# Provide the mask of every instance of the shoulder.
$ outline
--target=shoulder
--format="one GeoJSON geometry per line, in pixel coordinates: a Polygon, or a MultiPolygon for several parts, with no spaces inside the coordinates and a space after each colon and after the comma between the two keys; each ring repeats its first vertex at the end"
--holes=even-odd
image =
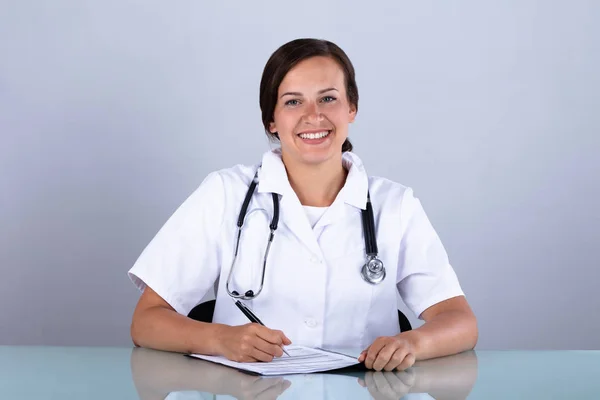
{"type": "Polygon", "coordinates": [[[343,161],[345,165],[355,167],[355,176],[359,176],[362,179],[366,179],[374,211],[387,214],[397,214],[410,212],[414,207],[415,198],[413,192],[413,188],[385,177],[369,174],[362,160],[356,153],[346,151],[343,155],[343,161]]]}
{"type": "Polygon", "coordinates": [[[373,209],[379,219],[388,219],[394,221],[400,221],[398,226],[404,233],[410,226],[419,225],[428,221],[420,200],[415,194],[412,187],[399,183],[387,178],[376,176],[369,176],[369,187],[373,209]]]}
{"type": "Polygon", "coordinates": [[[202,176],[199,182],[191,191],[183,202],[178,208],[178,213],[186,215],[191,220],[196,220],[200,215],[211,214],[211,218],[222,217],[223,213],[229,207],[242,196],[245,192],[254,175],[256,166],[238,164],[230,167],[214,170],[202,176]]]}
{"type": "Polygon", "coordinates": [[[342,159],[345,167],[351,171],[350,173],[355,179],[366,180],[368,184],[368,189],[371,196],[372,203],[380,203],[390,202],[395,203],[399,203],[407,196],[412,196],[412,188],[384,177],[375,175],[368,174],[368,170],[365,166],[360,156],[353,152],[344,152],[342,159]]]}
{"type": "Polygon", "coordinates": [[[204,177],[196,191],[205,191],[208,189],[218,189],[226,195],[229,193],[234,192],[242,188],[247,188],[254,176],[259,165],[252,165],[238,164],[233,166],[214,170],[204,177]]]}
{"type": "Polygon", "coordinates": [[[371,200],[374,206],[378,203],[383,207],[394,207],[398,209],[407,203],[409,203],[414,199],[413,188],[387,178],[378,176],[368,176],[369,190],[371,194],[371,200]]]}
{"type": "Polygon", "coordinates": [[[418,232],[421,236],[424,232],[435,233],[420,198],[415,194],[412,187],[404,185],[386,178],[374,176],[369,176],[369,185],[371,192],[371,200],[374,212],[377,213],[379,219],[385,219],[399,221],[399,227],[403,233],[411,232],[414,234],[418,232]]]}

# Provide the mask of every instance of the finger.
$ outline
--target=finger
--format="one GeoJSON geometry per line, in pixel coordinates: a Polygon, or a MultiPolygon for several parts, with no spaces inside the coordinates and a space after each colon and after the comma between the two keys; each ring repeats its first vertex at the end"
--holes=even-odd
{"type": "Polygon", "coordinates": [[[260,341],[260,339],[255,337],[252,341],[252,339],[242,342],[240,346],[241,357],[241,362],[253,362],[257,361],[268,362],[272,361],[273,356],[264,352],[256,347],[256,343],[260,341]]]}
{"type": "MultiPolygon", "coordinates": [[[[396,343],[392,342],[388,342],[386,346],[382,348],[378,354],[376,359],[373,364],[373,369],[377,371],[382,371],[387,364],[391,361],[394,356],[402,348],[398,348],[396,343]]],[[[403,357],[397,361],[396,365],[399,365],[407,351],[401,352],[395,357],[403,357]]]]}
{"type": "Polygon", "coordinates": [[[272,344],[264,340],[259,337],[257,337],[253,347],[255,347],[260,350],[274,357],[280,357],[284,354],[283,353],[282,347],[274,344],[272,344]]]}
{"type": "Polygon", "coordinates": [[[255,348],[250,352],[249,356],[253,357],[255,359],[260,362],[270,362],[274,359],[273,355],[267,353],[257,348],[255,348]]]}
{"type": "Polygon", "coordinates": [[[416,360],[414,354],[410,353],[405,356],[405,357],[403,361],[395,368],[398,370],[405,370],[413,366],[416,360]]]}
{"type": "Polygon", "coordinates": [[[272,355],[277,357],[281,357],[284,353],[283,346],[289,344],[291,344],[291,340],[284,335],[282,331],[276,330],[272,330],[261,325],[254,324],[252,328],[255,334],[257,339],[262,342],[275,347],[267,347],[259,345],[258,342],[255,342],[255,347],[258,347],[265,352],[272,355]]]}
{"type": "Polygon", "coordinates": [[[368,354],[369,347],[366,348],[366,349],[361,352],[358,358],[358,362],[364,362],[366,358],[367,352],[368,354]]]}
{"type": "Polygon", "coordinates": [[[259,337],[268,342],[280,346],[284,344],[285,339],[290,340],[280,331],[272,330],[266,327],[259,325],[257,325],[256,329],[256,333],[259,337]]]}
{"type": "Polygon", "coordinates": [[[384,346],[385,348],[386,341],[381,338],[375,340],[371,346],[370,346],[368,351],[364,362],[366,367],[369,369],[373,369],[373,364],[375,361],[380,351],[384,346]]]}
{"type": "Polygon", "coordinates": [[[260,360],[258,360],[252,356],[250,355],[244,355],[235,360],[235,361],[241,363],[249,363],[260,362],[260,360]]]}
{"type": "MultiPolygon", "coordinates": [[[[292,341],[281,331],[276,331],[279,332],[283,337],[283,344],[286,345],[291,345],[292,343],[292,341]]],[[[291,386],[291,381],[290,384],[291,386]]],[[[288,380],[287,382],[289,382],[288,380]]]]}
{"type": "Polygon", "coordinates": [[[275,330],[276,333],[279,334],[282,339],[282,344],[285,345],[291,345],[292,343],[291,341],[283,332],[279,330],[275,330]]]}
{"type": "Polygon", "coordinates": [[[388,342],[387,338],[380,338],[375,340],[375,341],[370,347],[367,353],[365,360],[365,366],[370,369],[374,369],[374,364],[379,354],[386,346],[388,342]]]}
{"type": "Polygon", "coordinates": [[[392,371],[396,369],[404,360],[408,353],[409,352],[405,349],[401,347],[396,349],[388,359],[386,364],[381,368],[387,371],[392,371]]]}

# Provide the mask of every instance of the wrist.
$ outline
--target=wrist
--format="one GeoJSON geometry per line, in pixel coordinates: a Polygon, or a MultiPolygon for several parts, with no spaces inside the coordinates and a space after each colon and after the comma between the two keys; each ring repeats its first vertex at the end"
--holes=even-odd
{"type": "Polygon", "coordinates": [[[409,342],[409,345],[411,349],[411,353],[414,355],[416,360],[422,359],[423,349],[427,347],[425,343],[426,339],[423,334],[419,331],[415,329],[416,330],[412,330],[400,333],[396,337],[400,338],[409,342]]]}
{"type": "Polygon", "coordinates": [[[217,356],[222,355],[221,343],[221,339],[227,326],[223,324],[211,323],[207,323],[201,322],[192,333],[193,352],[205,355],[217,356]]]}
{"type": "Polygon", "coordinates": [[[207,351],[211,354],[209,355],[221,356],[223,355],[222,342],[225,332],[229,327],[228,325],[216,323],[208,323],[208,333],[206,336],[206,341],[207,351]]]}

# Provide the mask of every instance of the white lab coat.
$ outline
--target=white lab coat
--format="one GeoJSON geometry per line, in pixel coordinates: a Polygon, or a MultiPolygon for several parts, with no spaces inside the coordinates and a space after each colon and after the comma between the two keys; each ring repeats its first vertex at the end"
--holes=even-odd
{"type": "MultiPolygon", "coordinates": [[[[349,152],[343,154],[344,165],[349,171],[346,182],[336,199],[313,228],[288,180],[279,149],[263,154],[258,185],[248,208],[232,288],[242,293],[250,289],[258,291],[263,257],[273,213],[272,192],[280,195],[280,219],[268,259],[263,290],[256,299],[246,302],[267,327],[282,330],[294,344],[326,348],[365,348],[378,337],[399,334],[396,292],[417,317],[427,308],[443,300],[464,294],[439,238],[411,189],[381,177],[368,177],[359,156],[349,152]],[[360,210],[366,206],[367,187],[371,194],[379,253],[388,274],[380,285],[370,285],[361,279],[360,270],[366,258],[360,210]]],[[[228,296],[225,286],[232,262],[237,231],[236,223],[245,194],[259,164],[252,166],[237,166],[211,173],[169,219],[145,249],[129,272],[129,277],[141,291],[147,284],[179,313],[187,315],[214,285],[217,299],[213,321],[231,325],[241,325],[249,322],[228,296]]]]}

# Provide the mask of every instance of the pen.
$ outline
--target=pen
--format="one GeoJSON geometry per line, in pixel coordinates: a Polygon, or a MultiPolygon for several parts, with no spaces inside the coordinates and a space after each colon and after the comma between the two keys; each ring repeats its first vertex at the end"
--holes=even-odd
{"type": "MultiPolygon", "coordinates": [[[[257,323],[263,326],[265,326],[265,325],[251,310],[238,300],[234,300],[235,305],[239,308],[246,317],[252,322],[257,323]]],[[[289,357],[290,357],[289,353],[282,347],[282,351],[289,357]]]]}

